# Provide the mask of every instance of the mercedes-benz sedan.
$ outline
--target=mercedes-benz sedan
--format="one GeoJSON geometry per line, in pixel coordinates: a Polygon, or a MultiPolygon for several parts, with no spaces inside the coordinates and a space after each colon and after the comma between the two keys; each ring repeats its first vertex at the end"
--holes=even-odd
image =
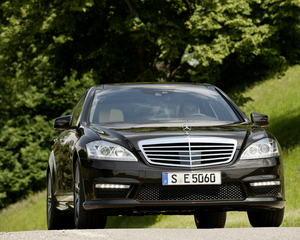
{"type": "Polygon", "coordinates": [[[53,128],[60,131],[50,155],[47,171],[48,190],[47,199],[47,217],[48,229],[79,228],[105,228],[107,216],[122,215],[156,215],[161,214],[194,215],[196,228],[220,228],[225,226],[227,211],[247,211],[250,223],[255,227],[280,226],[283,220],[285,201],[283,159],[279,144],[274,136],[262,128],[269,125],[268,116],[252,112],[250,121],[228,96],[213,85],[165,84],[135,84],[94,86],[87,90],[80,98],[69,115],[55,119],[53,128]]]}

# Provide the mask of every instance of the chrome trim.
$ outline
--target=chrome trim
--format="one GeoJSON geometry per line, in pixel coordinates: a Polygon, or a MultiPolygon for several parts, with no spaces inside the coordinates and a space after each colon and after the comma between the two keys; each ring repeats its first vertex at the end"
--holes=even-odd
{"type": "Polygon", "coordinates": [[[231,161],[236,151],[237,141],[234,139],[215,137],[191,136],[180,136],[176,137],[156,138],[154,139],[142,140],[138,142],[139,147],[146,159],[151,164],[165,166],[187,167],[189,168],[205,166],[218,165],[227,163],[231,161]],[[169,144],[172,146],[163,146],[163,144],[169,144]],[[205,160],[201,158],[205,156],[205,160]],[[225,161],[218,161],[223,159],[225,161]],[[215,157],[209,157],[211,156],[217,156],[215,157]],[[209,161],[209,163],[205,162],[209,161]],[[213,145],[206,145],[211,144],[213,145]],[[224,157],[217,157],[222,156],[224,157]]]}
{"type": "Polygon", "coordinates": [[[277,201],[277,199],[275,198],[270,197],[268,198],[263,197],[259,198],[253,197],[249,197],[247,198],[243,201],[251,202],[255,202],[255,201],[260,202],[264,201],[263,202],[273,201],[277,201]]]}

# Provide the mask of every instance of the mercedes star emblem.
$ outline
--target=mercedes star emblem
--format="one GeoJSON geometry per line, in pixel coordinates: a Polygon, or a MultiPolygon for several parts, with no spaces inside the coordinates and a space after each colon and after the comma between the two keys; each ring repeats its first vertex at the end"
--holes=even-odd
{"type": "Polygon", "coordinates": [[[191,131],[191,129],[190,125],[186,123],[187,124],[184,124],[182,128],[183,128],[183,131],[185,131],[185,135],[189,135],[189,131],[191,131]]]}

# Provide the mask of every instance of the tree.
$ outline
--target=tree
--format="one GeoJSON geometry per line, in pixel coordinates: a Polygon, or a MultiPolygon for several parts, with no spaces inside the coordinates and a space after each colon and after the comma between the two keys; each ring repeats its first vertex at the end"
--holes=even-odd
{"type": "Polygon", "coordinates": [[[41,0],[1,1],[0,14],[0,107],[2,128],[0,134],[0,193],[0,205],[4,206],[11,199],[15,200],[30,190],[35,190],[45,186],[40,175],[46,167],[47,155],[51,148],[51,141],[55,134],[50,131],[52,119],[62,114],[71,107],[87,86],[94,84],[147,81],[200,82],[214,83],[225,90],[241,82],[258,80],[270,74],[283,73],[288,64],[298,63],[300,58],[300,2],[293,0],[145,0],[100,1],[86,0],[41,0]],[[25,179],[22,184],[12,185],[18,180],[10,181],[15,175],[25,179]],[[25,131],[31,134],[29,140],[24,136],[25,131]],[[34,155],[29,161],[28,151],[34,155]],[[35,170],[25,166],[35,165],[35,170]],[[42,160],[41,165],[34,164],[42,160]]]}
{"type": "Polygon", "coordinates": [[[233,78],[233,82],[254,75],[262,76],[269,72],[276,72],[282,69],[286,61],[297,62],[299,58],[299,2],[290,0],[206,0],[142,1],[138,0],[108,1],[79,0],[75,1],[44,1],[25,0],[5,2],[1,7],[3,15],[1,41],[1,61],[7,66],[3,72],[9,69],[10,77],[21,77],[42,83],[47,79],[61,79],[71,75],[71,69],[76,70],[79,75],[92,71],[97,83],[164,80],[171,81],[214,82],[221,83],[233,78]],[[235,71],[239,68],[238,77],[235,71]]]}

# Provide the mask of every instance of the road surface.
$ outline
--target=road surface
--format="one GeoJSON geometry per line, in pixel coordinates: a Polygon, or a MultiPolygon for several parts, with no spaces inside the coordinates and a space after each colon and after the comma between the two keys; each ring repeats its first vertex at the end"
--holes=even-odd
{"type": "Polygon", "coordinates": [[[295,240],[300,239],[300,227],[296,228],[236,228],[214,229],[146,229],[108,229],[86,230],[77,230],[41,231],[7,232],[0,232],[0,239],[10,240],[25,239],[47,239],[76,240],[81,239],[126,240],[169,240],[174,240],[178,239],[187,240],[197,240],[201,239],[210,240],[216,240],[220,239],[225,240],[272,240],[295,240]]]}

